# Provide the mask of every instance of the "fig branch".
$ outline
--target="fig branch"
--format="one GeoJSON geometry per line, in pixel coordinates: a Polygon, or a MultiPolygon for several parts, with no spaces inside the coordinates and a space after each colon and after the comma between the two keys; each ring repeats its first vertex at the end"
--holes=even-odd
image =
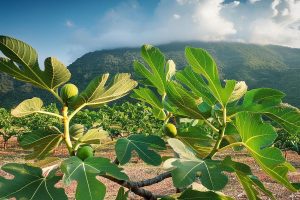
{"type": "Polygon", "coordinates": [[[149,191],[141,188],[142,187],[143,187],[155,184],[160,182],[166,179],[172,177],[171,172],[165,172],[153,178],[141,181],[136,182],[130,181],[119,180],[113,177],[107,175],[103,175],[103,177],[104,177],[127,188],[134,193],[148,200],[154,200],[163,197],[162,195],[156,195],[149,191]]]}

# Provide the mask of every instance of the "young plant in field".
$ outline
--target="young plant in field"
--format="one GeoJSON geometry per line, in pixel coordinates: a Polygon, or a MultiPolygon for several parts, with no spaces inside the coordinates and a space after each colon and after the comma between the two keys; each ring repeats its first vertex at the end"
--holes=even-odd
{"type": "MultiPolygon", "coordinates": [[[[94,129],[86,130],[82,125],[76,124],[70,126],[70,123],[76,114],[82,109],[86,107],[98,107],[120,98],[124,96],[137,85],[136,81],[132,80],[129,74],[118,74],[107,84],[109,75],[107,74],[94,78],[86,88],[86,89],[79,93],[77,87],[70,83],[66,83],[70,80],[71,74],[67,68],[59,61],[55,58],[50,57],[45,60],[45,66],[43,71],[39,67],[36,51],[29,45],[19,40],[10,37],[0,36],[0,49],[5,56],[0,58],[0,71],[7,73],[18,80],[23,81],[50,92],[57,99],[60,104],[60,112],[52,112],[43,109],[43,101],[37,97],[25,100],[12,110],[11,113],[14,117],[20,118],[35,114],[46,115],[59,119],[60,125],[44,127],[40,129],[33,129],[31,132],[24,134],[20,140],[20,145],[25,149],[33,149],[32,153],[25,157],[33,161],[31,165],[14,163],[2,165],[1,169],[6,172],[14,176],[13,180],[0,177],[0,199],[7,199],[11,198],[22,199],[68,199],[63,189],[54,187],[54,185],[61,179],[66,186],[73,180],[77,181],[76,199],[103,199],[105,195],[106,186],[95,178],[100,175],[119,181],[127,181],[128,177],[117,164],[113,163],[109,159],[100,157],[95,157],[93,149],[106,142],[108,134],[105,130],[94,129]],[[68,150],[70,157],[63,160],[49,155],[61,144],[64,144],[68,150]],[[56,174],[58,167],[64,173],[63,177],[56,174]]],[[[142,149],[152,152],[149,148],[162,149],[166,146],[163,141],[158,136],[148,137],[141,135],[136,136],[132,134],[131,138],[137,138],[136,142],[136,146],[140,145],[138,140],[154,145],[150,147],[144,144],[142,149]]],[[[127,150],[126,155],[123,148],[118,153],[126,156],[126,160],[132,151],[127,150]]],[[[160,157],[150,160],[160,164],[160,157]]],[[[123,191],[121,188],[119,197],[123,191]]]]}
{"type": "Polygon", "coordinates": [[[177,199],[190,199],[200,197],[204,199],[232,199],[218,191],[222,190],[228,182],[228,177],[224,172],[234,173],[244,188],[249,199],[259,199],[262,193],[270,198],[275,199],[272,193],[266,189],[260,180],[252,174],[250,167],[243,163],[233,161],[231,157],[221,158],[217,155],[225,150],[232,149],[236,151],[244,150],[249,153],[265,173],[275,181],[294,192],[298,191],[299,185],[288,180],[287,172],[297,170],[283,158],[282,151],[272,146],[277,136],[276,130],[269,122],[271,121],[284,129],[288,132],[295,135],[300,133],[300,111],[290,105],[282,103],[282,99],[285,95],[280,91],[268,88],[260,88],[247,91],[247,83],[230,80],[220,80],[216,63],[207,51],[198,48],[186,47],[185,52],[188,66],[177,72],[173,60],[166,61],[164,55],[156,48],[150,45],[144,45],[141,52],[145,65],[138,61],[134,61],[134,67],[144,86],[134,90],[133,97],[150,105],[157,118],[163,120],[165,133],[169,137],[168,142],[178,156],[164,161],[164,167],[171,173],[174,186],[184,191],[177,199]],[[195,182],[201,183],[205,190],[199,191],[191,190],[190,186],[195,182]]]}
{"type": "MultiPolygon", "coordinates": [[[[134,63],[135,71],[141,76],[144,86],[134,90],[134,97],[151,105],[153,114],[163,122],[162,128],[170,138],[168,142],[178,156],[163,161],[166,172],[154,178],[137,182],[132,182],[119,166],[128,163],[131,159],[133,150],[147,164],[159,166],[163,160],[157,151],[166,149],[165,141],[158,136],[137,134],[118,139],[115,144],[116,158],[113,162],[106,158],[96,157],[93,150],[106,144],[107,131],[93,128],[87,130],[83,125],[71,122],[82,109],[88,107],[98,107],[124,96],[137,85],[128,74],[117,74],[111,83],[107,85],[108,74],[97,77],[91,81],[85,90],[79,93],[75,85],[68,83],[71,75],[67,68],[55,58],[46,58],[44,72],[39,68],[35,49],[20,41],[9,37],[0,36],[0,49],[7,58],[0,58],[0,70],[22,81],[30,83],[53,94],[61,105],[61,112],[50,112],[42,109],[43,103],[41,99],[36,97],[24,101],[11,111],[12,116],[19,117],[35,114],[47,115],[58,118],[61,122],[61,126],[57,125],[35,130],[23,136],[20,143],[23,148],[34,150],[26,158],[34,161],[30,165],[13,163],[3,165],[0,169],[14,176],[13,180],[0,177],[0,199],[14,198],[19,199],[67,199],[64,189],[55,187],[56,183],[62,180],[65,186],[76,180],[77,184],[75,198],[81,200],[104,199],[106,191],[105,185],[95,177],[100,176],[122,185],[117,195],[118,200],[128,199],[128,194],[123,187],[147,199],[233,199],[219,191],[229,182],[225,172],[234,173],[242,184],[249,199],[260,199],[261,192],[272,199],[275,198],[252,173],[250,167],[243,163],[234,161],[230,156],[223,158],[215,155],[231,147],[236,151],[244,149],[254,158],[263,171],[276,181],[292,191],[298,191],[299,184],[290,183],[287,177],[287,173],[296,169],[284,159],[280,150],[272,146],[277,136],[276,131],[266,120],[271,120],[283,127],[286,131],[297,133],[300,129],[300,114],[297,108],[281,103],[284,93],[273,89],[263,88],[248,91],[245,82],[227,81],[220,81],[216,64],[210,55],[205,50],[187,47],[186,56],[189,66],[181,71],[176,71],[174,61],[166,61],[162,53],[155,47],[148,45],[142,46],[142,56],[148,67],[138,61],[134,63]],[[181,193],[160,196],[142,188],[154,184],[172,176],[174,186],[180,189],[181,193]],[[68,149],[69,157],[64,159],[56,158],[50,155],[62,143],[68,149]],[[196,190],[190,186],[201,183],[203,190],[196,190]],[[55,172],[62,171],[63,176],[55,172]]],[[[116,116],[123,116],[119,112],[116,116]]]]}

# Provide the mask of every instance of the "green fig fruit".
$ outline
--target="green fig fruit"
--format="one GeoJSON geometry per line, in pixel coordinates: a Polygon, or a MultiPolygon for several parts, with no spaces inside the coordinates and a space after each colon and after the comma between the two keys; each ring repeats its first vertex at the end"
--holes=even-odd
{"type": "Polygon", "coordinates": [[[69,83],[70,84],[66,84],[61,88],[60,92],[60,96],[65,103],[66,103],[78,95],[78,89],[76,85],[69,83]]]}
{"type": "Polygon", "coordinates": [[[94,155],[94,151],[92,147],[90,146],[84,146],[80,147],[77,151],[76,156],[82,160],[84,161],[86,159],[90,157],[93,157],[94,155]]]}
{"type": "Polygon", "coordinates": [[[171,123],[166,123],[168,124],[164,125],[163,129],[165,134],[170,137],[172,138],[176,137],[177,133],[177,129],[175,125],[171,123]]]}

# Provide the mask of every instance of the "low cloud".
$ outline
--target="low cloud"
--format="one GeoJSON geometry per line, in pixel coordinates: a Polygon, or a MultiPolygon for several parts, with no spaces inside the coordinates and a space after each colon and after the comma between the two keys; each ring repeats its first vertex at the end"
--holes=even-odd
{"type": "Polygon", "coordinates": [[[70,40],[70,50],[69,54],[75,58],[88,51],[96,50],[106,48],[111,48],[129,46],[139,46],[144,43],[158,44],[174,41],[200,40],[205,41],[236,41],[263,44],[276,44],[294,47],[300,47],[300,1],[294,0],[265,0],[231,1],[227,3],[222,0],[161,0],[157,5],[151,16],[144,14],[143,8],[138,1],[124,1],[110,10],[99,20],[99,23],[92,27],[74,27],[74,23],[68,20],[66,25],[74,30],[72,38],[70,40]]]}

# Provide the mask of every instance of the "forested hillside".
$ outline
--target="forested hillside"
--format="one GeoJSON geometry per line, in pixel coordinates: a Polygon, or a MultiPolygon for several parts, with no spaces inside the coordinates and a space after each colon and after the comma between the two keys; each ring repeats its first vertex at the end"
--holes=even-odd
{"type": "MultiPolygon", "coordinates": [[[[298,87],[300,84],[300,49],[295,49],[272,45],[264,46],[249,44],[221,42],[182,42],[178,43],[172,43],[158,46],[166,54],[168,59],[173,59],[177,65],[177,69],[181,69],[186,65],[183,51],[185,46],[201,47],[209,51],[217,61],[219,68],[224,79],[228,79],[245,80],[250,88],[261,87],[270,87],[279,89],[283,91],[287,94],[286,101],[294,105],[300,105],[300,91],[298,87]]],[[[88,53],[79,58],[68,67],[72,73],[72,82],[77,83],[83,88],[95,75],[108,72],[113,74],[119,72],[133,72],[132,61],[140,58],[139,48],[122,48],[118,49],[97,51],[88,53]]],[[[32,97],[32,91],[35,93],[34,96],[41,96],[45,94],[40,91],[33,88],[30,85],[22,84],[5,75],[0,73],[0,92],[1,106],[11,106],[15,105],[23,99],[32,97]]]]}

